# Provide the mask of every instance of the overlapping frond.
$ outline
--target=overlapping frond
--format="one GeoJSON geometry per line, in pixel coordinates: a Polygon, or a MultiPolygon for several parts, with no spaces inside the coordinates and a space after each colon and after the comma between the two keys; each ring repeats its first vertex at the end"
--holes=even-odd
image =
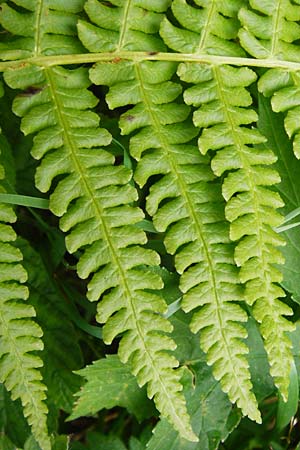
{"type": "MultiPolygon", "coordinates": [[[[278,0],[273,2],[263,1],[250,1],[250,7],[241,9],[239,16],[242,26],[239,32],[239,37],[242,45],[250,55],[256,58],[267,58],[300,62],[300,49],[296,42],[299,38],[300,28],[299,22],[300,16],[300,1],[278,0]]],[[[258,89],[266,96],[270,96],[272,108],[275,112],[285,112],[285,128],[289,136],[293,141],[293,147],[296,157],[300,159],[300,140],[298,120],[298,116],[300,109],[300,83],[298,71],[281,69],[269,69],[263,74],[258,82],[258,89]]]]}
{"type": "Polygon", "coordinates": [[[33,56],[37,56],[42,53],[46,55],[79,53],[85,50],[78,39],[73,39],[76,34],[76,26],[78,19],[77,15],[83,8],[84,0],[74,0],[66,2],[55,0],[40,1],[32,0],[13,0],[9,3],[1,3],[0,19],[0,23],[8,34],[6,41],[0,43],[0,58],[14,60],[33,56]]]}
{"type": "Polygon", "coordinates": [[[114,0],[107,2],[96,0],[88,0],[85,4],[85,9],[92,23],[89,23],[82,20],[78,22],[78,30],[79,36],[84,45],[92,52],[100,52],[124,50],[159,51],[165,50],[165,46],[159,37],[157,36],[160,24],[163,17],[162,13],[166,11],[172,0],[114,0]]]}
{"type": "MultiPolygon", "coordinates": [[[[28,296],[28,289],[24,284],[27,279],[27,274],[21,263],[23,258],[21,251],[12,243],[16,240],[16,235],[10,224],[16,221],[16,217],[14,211],[9,205],[1,203],[0,208],[0,380],[11,394],[12,399],[21,399],[25,416],[32,429],[32,431],[42,450],[50,450],[50,442],[47,431],[47,408],[44,402],[46,386],[42,382],[40,370],[42,363],[40,357],[32,353],[43,349],[43,344],[41,338],[43,330],[32,320],[35,315],[34,307],[26,303],[28,296]]],[[[4,193],[3,181],[5,174],[0,155],[0,192],[4,193]]]]}
{"type": "Polygon", "coordinates": [[[238,11],[244,3],[244,0],[195,0],[195,7],[185,0],[174,0],[171,6],[174,16],[181,27],[175,26],[165,17],[161,25],[160,33],[165,43],[172,49],[178,52],[203,54],[203,53],[232,56],[240,56],[244,54],[243,50],[235,40],[240,26],[237,16],[238,11]]]}
{"type": "Polygon", "coordinates": [[[299,71],[292,71],[281,69],[269,69],[260,79],[258,83],[258,89],[266,96],[271,98],[272,109],[276,112],[281,112],[285,113],[284,123],[286,132],[293,142],[293,148],[295,156],[300,160],[300,127],[299,123],[300,101],[300,75],[299,71]]]}
{"type": "Polygon", "coordinates": [[[278,174],[270,165],[277,159],[269,149],[257,149],[254,145],[264,142],[265,138],[254,128],[248,126],[257,120],[256,113],[249,107],[252,102],[251,97],[245,88],[256,79],[255,73],[247,68],[235,68],[228,66],[216,66],[189,64],[182,64],[179,68],[178,72],[182,80],[196,85],[187,89],[184,94],[185,102],[198,108],[194,114],[194,122],[202,131],[199,140],[199,149],[204,155],[210,150],[217,152],[212,161],[212,169],[217,176],[225,175],[222,191],[227,204],[225,211],[226,218],[230,223],[230,236],[233,241],[238,241],[235,250],[235,262],[240,268],[240,280],[246,284],[245,298],[249,305],[253,305],[253,315],[260,324],[261,333],[264,338],[273,377],[283,396],[287,396],[291,363],[291,344],[285,332],[293,328],[292,324],[282,316],[292,314],[291,309],[277,298],[285,295],[283,291],[276,283],[282,281],[282,276],[275,264],[283,263],[283,257],[276,247],[284,244],[283,239],[272,229],[281,223],[282,217],[275,209],[283,205],[279,195],[267,188],[281,181],[278,174]]]}
{"type": "Polygon", "coordinates": [[[75,373],[85,378],[86,382],[76,395],[77,398],[74,410],[68,420],[73,420],[79,417],[94,414],[103,409],[111,409],[117,406],[124,407],[140,421],[150,416],[154,408],[146,396],[145,390],[138,387],[136,380],[129,370],[127,366],[121,363],[117,355],[109,355],[105,358],[103,358],[75,373]]]}
{"type": "Polygon", "coordinates": [[[300,4],[299,0],[292,1],[290,0],[276,0],[272,1],[264,0],[249,0],[249,7],[240,9],[238,16],[243,27],[239,31],[239,37],[241,44],[248,53],[257,58],[265,58],[280,59],[292,61],[300,61],[300,51],[299,46],[293,43],[299,39],[300,27],[299,23],[300,15],[300,4]]]}
{"type": "Polygon", "coordinates": [[[160,259],[157,253],[143,247],[147,240],[144,232],[135,225],[143,218],[143,212],[132,204],[137,200],[137,191],[129,182],[132,176],[131,171],[121,165],[115,164],[115,158],[103,148],[111,142],[111,137],[107,130],[99,128],[99,118],[91,109],[96,105],[97,99],[87,88],[90,84],[86,68],[70,70],[59,67],[47,68],[26,65],[6,72],[5,79],[9,86],[24,90],[14,101],[13,111],[22,118],[21,128],[25,134],[35,134],[32,155],[41,162],[36,174],[36,185],[43,192],[47,192],[53,184],[54,190],[50,198],[50,209],[61,218],[60,226],[67,234],[66,245],[69,252],[82,251],[77,267],[79,276],[83,278],[91,278],[88,284],[88,298],[93,301],[100,300],[97,317],[99,322],[104,323],[103,334],[106,343],[111,343],[116,336],[123,334],[118,353],[122,362],[128,362],[140,385],[147,384],[149,397],[154,399],[158,409],[185,438],[192,440],[197,440],[190,427],[184,397],[181,393],[180,373],[173,369],[178,365],[177,359],[168,352],[176,345],[166,333],[173,331],[170,322],[159,314],[164,312],[167,307],[164,300],[152,291],[162,287],[162,279],[148,267],[159,265],[160,259]]]}
{"type": "Polygon", "coordinates": [[[201,346],[208,356],[208,362],[214,366],[214,374],[230,397],[231,401],[236,402],[246,415],[255,420],[261,420],[252,390],[246,357],[247,348],[241,341],[247,333],[240,323],[247,320],[247,315],[237,303],[230,303],[241,299],[241,289],[236,268],[234,264],[232,248],[229,243],[229,235],[224,216],[224,208],[219,184],[213,182],[214,178],[209,166],[209,159],[200,155],[197,147],[189,143],[197,132],[188,119],[190,111],[187,106],[176,102],[181,90],[180,84],[169,81],[176,69],[176,64],[168,62],[147,62],[138,63],[126,62],[113,63],[99,63],[90,72],[90,77],[95,84],[106,84],[110,86],[106,99],[111,109],[129,104],[135,106],[121,116],[120,125],[123,134],[133,134],[130,141],[130,152],[138,162],[134,178],[143,187],[152,175],[161,175],[161,179],[151,186],[146,206],[158,231],[165,232],[165,245],[169,253],[175,255],[175,264],[177,271],[181,274],[180,287],[184,294],[182,306],[186,312],[201,307],[193,316],[191,328],[194,332],[201,330],[201,346]]]}

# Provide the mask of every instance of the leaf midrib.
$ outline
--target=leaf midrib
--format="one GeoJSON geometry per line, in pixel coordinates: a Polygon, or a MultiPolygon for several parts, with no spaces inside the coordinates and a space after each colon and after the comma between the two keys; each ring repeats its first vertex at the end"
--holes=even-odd
{"type": "Polygon", "coordinates": [[[123,13],[121,26],[120,31],[119,40],[117,48],[117,51],[120,51],[123,47],[126,36],[127,30],[129,27],[129,21],[130,9],[132,0],[127,0],[126,3],[123,8],[123,13]]]}
{"type": "Polygon", "coordinates": [[[203,28],[201,34],[199,44],[196,53],[199,54],[203,51],[206,45],[206,41],[208,38],[210,34],[212,26],[212,18],[215,13],[216,7],[216,0],[211,0],[210,3],[210,7],[208,8],[206,20],[206,24],[203,28]]]}
{"type": "Polygon", "coordinates": [[[275,14],[273,14],[272,31],[272,39],[271,44],[270,57],[273,58],[277,56],[277,48],[279,40],[279,25],[282,18],[282,0],[277,0],[277,4],[275,10],[275,14]]]}
{"type": "Polygon", "coordinates": [[[37,3],[35,15],[35,19],[34,30],[35,30],[34,35],[34,56],[37,57],[41,54],[41,45],[42,27],[41,23],[44,16],[43,12],[44,6],[43,4],[44,0],[37,0],[37,3]]]}

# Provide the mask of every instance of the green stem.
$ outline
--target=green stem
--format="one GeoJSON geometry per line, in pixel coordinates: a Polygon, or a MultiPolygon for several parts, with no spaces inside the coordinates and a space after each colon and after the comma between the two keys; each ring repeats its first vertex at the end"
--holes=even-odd
{"type": "Polygon", "coordinates": [[[271,58],[265,59],[260,59],[237,57],[219,56],[203,54],[170,53],[148,52],[120,51],[115,52],[93,53],[82,54],[64,55],[42,56],[33,57],[15,61],[8,61],[0,62],[0,72],[4,71],[10,68],[16,68],[25,64],[32,64],[45,67],[60,65],[72,64],[93,63],[103,61],[118,61],[122,59],[138,62],[146,60],[152,60],[186,62],[195,62],[207,64],[220,65],[251,66],[256,67],[277,68],[288,69],[293,71],[300,70],[300,63],[275,59],[271,58]]]}

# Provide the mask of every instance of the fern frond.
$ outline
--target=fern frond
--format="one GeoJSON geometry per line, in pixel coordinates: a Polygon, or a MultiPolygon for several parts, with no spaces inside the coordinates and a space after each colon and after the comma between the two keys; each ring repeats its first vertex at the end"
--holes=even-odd
{"type": "Polygon", "coordinates": [[[37,314],[38,322],[43,331],[43,338],[44,348],[41,355],[44,364],[41,371],[48,390],[48,402],[52,409],[61,410],[67,412],[71,412],[74,399],[73,395],[80,388],[80,383],[79,376],[75,375],[73,371],[82,367],[83,363],[82,352],[78,340],[78,336],[71,321],[72,313],[68,304],[56,287],[53,281],[49,276],[44,263],[41,257],[30,245],[26,240],[19,238],[17,242],[20,249],[23,255],[23,265],[28,274],[27,284],[30,292],[29,300],[30,304],[34,306],[37,314]]]}
{"type": "MultiPolygon", "coordinates": [[[[24,284],[27,279],[27,274],[21,263],[23,258],[21,251],[12,243],[16,240],[16,235],[10,224],[16,221],[16,217],[12,208],[5,204],[0,204],[0,380],[11,394],[12,399],[20,399],[23,406],[23,411],[35,437],[42,450],[51,450],[47,429],[47,408],[44,401],[46,397],[46,387],[42,382],[42,377],[39,369],[43,365],[40,357],[32,353],[44,349],[41,337],[43,333],[40,327],[32,320],[35,315],[35,311],[33,307],[25,302],[28,297],[28,289],[24,284]]],[[[0,163],[0,179],[4,178],[4,168],[0,163]]],[[[0,180],[0,192],[5,192],[2,184],[0,180]]]]}
{"type": "Polygon", "coordinates": [[[298,22],[300,18],[300,5],[290,0],[276,0],[271,2],[267,0],[249,0],[249,8],[241,8],[238,15],[240,21],[243,26],[239,32],[239,37],[241,44],[248,53],[256,58],[265,58],[280,59],[292,61],[300,61],[300,50],[298,45],[293,43],[299,39],[300,27],[298,22]]]}
{"type": "Polygon", "coordinates": [[[299,72],[280,69],[270,69],[262,75],[258,82],[258,89],[267,97],[271,97],[271,104],[274,112],[282,112],[285,114],[284,123],[285,129],[288,135],[291,139],[293,143],[293,150],[296,157],[300,160],[300,130],[298,116],[300,109],[300,77],[299,72]]]}
{"type": "Polygon", "coordinates": [[[31,0],[12,0],[9,4],[1,3],[0,22],[4,29],[11,33],[12,38],[6,42],[0,43],[0,58],[14,60],[33,56],[37,56],[42,53],[46,55],[79,53],[85,51],[79,40],[73,37],[76,35],[77,14],[83,9],[84,0],[74,0],[67,2],[62,2],[53,0],[47,2],[31,0]],[[20,11],[21,6],[24,10],[20,11]]]}
{"type": "Polygon", "coordinates": [[[146,396],[146,391],[138,387],[136,380],[129,370],[127,366],[121,363],[117,355],[109,355],[105,358],[101,358],[75,373],[85,378],[86,381],[80,390],[76,395],[77,398],[74,409],[68,420],[73,420],[79,417],[88,415],[92,415],[105,408],[110,409],[119,406],[127,409],[130,413],[135,415],[138,420],[141,421],[150,416],[154,408],[146,396]]]}
{"type": "Polygon", "coordinates": [[[195,0],[196,7],[191,5],[185,0],[174,0],[171,6],[173,14],[182,28],[175,26],[165,17],[161,25],[160,33],[165,43],[172,49],[178,52],[200,54],[205,53],[218,55],[237,56],[245,55],[242,49],[235,41],[239,28],[239,22],[237,19],[237,13],[243,4],[243,0],[226,0],[221,2],[220,0],[195,0]]]}
{"type": "MultiPolygon", "coordinates": [[[[239,32],[239,36],[242,46],[246,49],[248,53],[256,58],[268,58],[300,62],[300,50],[299,46],[295,41],[299,40],[300,27],[299,23],[300,15],[300,5],[297,5],[289,0],[281,1],[278,0],[273,2],[264,1],[260,2],[256,1],[250,1],[250,8],[242,8],[239,14],[239,17],[243,26],[239,32]]],[[[271,104],[274,112],[285,112],[285,118],[284,122],[287,133],[293,142],[293,149],[296,157],[300,159],[300,141],[298,121],[297,117],[300,110],[300,83],[298,71],[291,71],[277,68],[268,70],[263,74],[258,82],[258,89],[266,96],[271,97],[271,104]]]]}
{"type": "Polygon", "coordinates": [[[111,142],[111,136],[107,131],[98,127],[98,116],[89,110],[97,104],[97,99],[85,88],[90,84],[86,68],[70,70],[57,67],[45,69],[27,66],[5,73],[5,80],[12,88],[22,88],[25,92],[14,99],[13,109],[16,114],[23,117],[21,127],[25,134],[35,133],[32,155],[42,161],[36,173],[36,186],[43,192],[48,191],[57,176],[62,176],[50,198],[50,209],[61,218],[60,225],[63,231],[67,232],[66,243],[68,251],[72,253],[81,248],[82,254],[77,267],[79,276],[86,279],[93,274],[88,286],[88,297],[92,302],[102,298],[99,304],[97,318],[99,322],[104,323],[103,334],[106,343],[110,343],[119,334],[124,333],[119,349],[119,357],[124,363],[128,361],[140,385],[148,384],[148,395],[155,400],[157,406],[163,416],[167,417],[180,433],[188,439],[197,440],[191,430],[184,399],[181,393],[180,374],[173,370],[179,362],[166,351],[174,349],[174,341],[165,334],[173,330],[170,321],[158,315],[167,309],[164,299],[150,291],[162,287],[161,278],[146,267],[159,264],[159,256],[153,251],[142,247],[147,241],[145,233],[134,225],[143,219],[143,212],[131,203],[137,200],[137,191],[130,185],[131,171],[122,166],[114,165],[114,157],[102,148],[111,142]],[[33,84],[38,90],[34,95],[26,95],[26,88],[33,84]]]}
{"type": "Polygon", "coordinates": [[[245,88],[256,79],[255,73],[247,68],[235,68],[228,66],[206,66],[194,64],[184,64],[179,67],[178,72],[182,80],[196,85],[187,89],[184,94],[185,102],[198,108],[194,114],[194,124],[203,129],[199,139],[199,146],[201,153],[206,154],[209,150],[216,151],[211,163],[214,173],[218,176],[226,175],[222,189],[223,195],[227,203],[225,211],[226,218],[230,221],[230,239],[238,242],[235,249],[235,261],[240,268],[240,280],[246,284],[245,298],[249,305],[253,306],[253,315],[259,323],[275,382],[286,399],[292,358],[291,343],[285,332],[293,330],[293,325],[282,316],[292,314],[291,309],[277,298],[284,296],[283,290],[277,285],[282,279],[281,272],[274,265],[283,263],[283,257],[276,247],[284,244],[283,240],[272,228],[282,223],[282,216],[275,210],[283,205],[279,195],[267,188],[281,181],[278,174],[271,166],[277,159],[269,149],[256,149],[254,145],[264,142],[265,138],[254,128],[247,127],[257,119],[255,111],[249,108],[253,100],[245,88]]]}
{"type": "Polygon", "coordinates": [[[151,187],[146,206],[157,230],[166,233],[164,242],[168,252],[175,255],[175,264],[177,271],[181,274],[180,287],[184,294],[182,306],[186,312],[201,307],[194,315],[191,325],[192,332],[201,331],[201,346],[207,354],[209,364],[214,365],[214,374],[228,394],[232,402],[236,402],[246,415],[260,422],[260,417],[255,398],[251,390],[250,374],[245,354],[249,351],[242,341],[248,333],[239,323],[247,320],[247,315],[238,304],[229,302],[241,300],[241,290],[230,244],[228,230],[224,217],[223,203],[219,185],[210,181],[215,180],[209,166],[209,159],[200,155],[196,146],[188,144],[198,131],[187,121],[190,111],[186,105],[175,103],[181,91],[180,85],[169,81],[176,69],[176,64],[167,62],[147,62],[139,63],[121,62],[117,64],[100,63],[90,70],[90,77],[95,84],[106,84],[110,86],[106,99],[111,109],[134,103],[133,108],[121,116],[120,125],[123,134],[134,134],[130,141],[130,151],[133,157],[138,160],[135,177],[140,186],[144,186],[152,175],[162,175],[159,181],[151,187]]]}
{"type": "MultiPolygon", "coordinates": [[[[98,127],[99,117],[90,110],[99,102],[87,88],[90,84],[85,67],[72,70],[32,66],[26,64],[14,70],[8,70],[5,74],[5,80],[11,87],[26,90],[15,99],[13,108],[15,113],[23,118],[21,128],[25,134],[35,133],[32,155],[42,161],[36,173],[36,186],[43,192],[48,191],[54,181],[56,185],[50,199],[50,209],[61,218],[60,225],[63,231],[67,232],[66,245],[70,253],[81,250],[82,254],[77,267],[79,276],[83,278],[91,277],[88,287],[88,298],[93,301],[101,299],[98,309],[97,320],[104,324],[103,333],[105,343],[110,343],[119,334],[123,334],[118,354],[123,363],[128,361],[140,385],[148,384],[148,395],[155,400],[158,409],[185,438],[192,440],[198,440],[191,429],[180,382],[180,374],[174,369],[179,363],[169,352],[175,345],[174,341],[165,334],[173,330],[170,322],[157,313],[164,313],[167,307],[162,297],[153,293],[153,289],[161,289],[162,279],[147,267],[159,265],[160,260],[157,253],[142,246],[147,242],[145,233],[135,225],[144,217],[140,209],[131,204],[137,200],[137,191],[130,185],[131,171],[120,165],[115,165],[114,157],[102,148],[111,142],[111,137],[107,130],[98,127]],[[56,182],[58,175],[61,181],[56,182]]],[[[48,54],[48,47],[44,45],[47,35],[47,25],[49,10],[45,7],[30,15],[30,24],[34,25],[38,17],[37,33],[27,30],[33,40],[33,54],[48,54]]],[[[54,20],[51,38],[60,43],[61,33],[58,20],[54,20]]],[[[17,19],[13,18],[4,24],[6,8],[0,18],[2,25],[11,24],[18,33],[17,19]]],[[[76,47],[77,41],[73,27],[70,31],[70,40],[76,47]]],[[[131,3],[126,2],[126,18],[131,11],[131,3]]],[[[53,47],[50,52],[62,51],[53,47]]],[[[22,6],[31,7],[23,0],[22,6]]],[[[74,47],[70,47],[70,52],[75,52],[74,47]]],[[[152,3],[148,2],[148,11],[152,3]]]]}
{"type": "Polygon", "coordinates": [[[96,0],[88,0],[85,4],[85,10],[93,24],[80,20],[78,24],[78,34],[83,44],[92,52],[102,52],[123,50],[160,51],[165,51],[165,46],[159,37],[154,35],[158,34],[160,23],[163,17],[162,13],[166,11],[172,0],[121,0],[112,0],[109,5],[108,3],[96,0]]]}

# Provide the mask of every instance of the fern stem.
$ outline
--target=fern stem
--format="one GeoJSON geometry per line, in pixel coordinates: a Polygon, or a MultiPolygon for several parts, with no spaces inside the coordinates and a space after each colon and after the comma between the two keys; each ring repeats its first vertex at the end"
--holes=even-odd
{"type": "Polygon", "coordinates": [[[300,70],[300,63],[271,58],[265,59],[260,59],[237,57],[219,56],[203,54],[177,53],[170,53],[158,52],[154,54],[150,52],[117,51],[115,52],[110,52],[64,55],[42,56],[28,58],[15,61],[6,61],[0,62],[0,73],[10,68],[18,68],[27,64],[31,64],[44,67],[85,63],[92,63],[104,61],[125,60],[129,60],[137,62],[149,60],[154,61],[194,62],[206,64],[220,65],[246,66],[272,68],[279,68],[288,69],[292,71],[296,71],[300,70]]]}

